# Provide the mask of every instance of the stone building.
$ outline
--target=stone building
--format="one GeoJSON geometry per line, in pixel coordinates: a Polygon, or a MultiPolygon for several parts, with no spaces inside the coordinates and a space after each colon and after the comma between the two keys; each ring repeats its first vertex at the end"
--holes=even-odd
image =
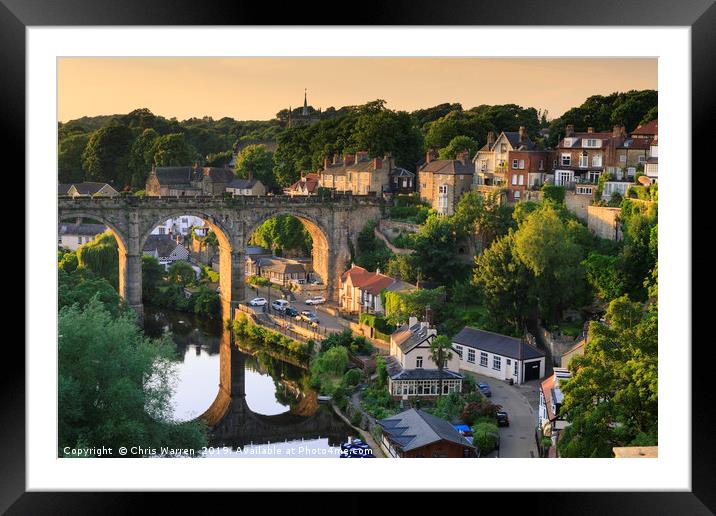
{"type": "Polygon", "coordinates": [[[266,195],[267,190],[261,181],[250,176],[248,179],[244,179],[235,177],[229,182],[226,188],[226,192],[235,196],[239,195],[258,196],[266,195]]]}
{"type": "Polygon", "coordinates": [[[200,167],[194,164],[193,168],[189,166],[171,167],[153,167],[146,182],[146,195],[151,196],[170,196],[174,197],[191,196],[204,196],[223,195],[228,185],[235,177],[233,172],[230,168],[208,167],[200,167]]]}
{"type": "Polygon", "coordinates": [[[58,225],[58,247],[62,247],[67,248],[73,251],[77,250],[80,246],[89,242],[95,239],[97,235],[104,233],[108,228],[101,224],[79,223],[74,224],[61,222],[58,225]]]}
{"type": "Polygon", "coordinates": [[[463,194],[471,190],[475,168],[474,163],[470,161],[468,150],[461,153],[457,159],[437,159],[436,153],[432,150],[427,152],[425,162],[418,170],[418,179],[420,198],[429,203],[440,215],[453,215],[456,206],[463,194]]]}
{"type": "Polygon", "coordinates": [[[356,195],[366,195],[370,193],[380,193],[389,188],[391,183],[392,159],[391,155],[386,155],[382,158],[369,159],[367,151],[359,151],[354,154],[347,154],[343,156],[335,155],[331,158],[325,157],[323,168],[318,172],[320,186],[331,189],[341,193],[350,192],[356,195]]]}
{"type": "Polygon", "coordinates": [[[112,186],[106,183],[98,182],[81,182],[83,183],[58,184],[58,195],[63,196],[69,196],[74,198],[79,197],[113,197],[120,194],[112,186]]]}

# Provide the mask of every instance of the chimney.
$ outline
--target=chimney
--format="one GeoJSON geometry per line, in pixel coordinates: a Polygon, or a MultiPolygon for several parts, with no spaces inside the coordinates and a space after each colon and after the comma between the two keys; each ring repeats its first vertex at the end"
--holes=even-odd
{"type": "Polygon", "coordinates": [[[380,158],[375,157],[373,161],[373,166],[374,170],[377,170],[382,168],[383,164],[383,160],[380,158]]]}
{"type": "Polygon", "coordinates": [[[409,317],[408,326],[411,327],[417,324],[418,322],[418,321],[417,317],[413,316],[411,316],[409,317]]]}
{"type": "Polygon", "coordinates": [[[355,162],[357,163],[365,161],[368,159],[368,152],[366,151],[357,151],[355,155],[355,162]]]}
{"type": "Polygon", "coordinates": [[[573,137],[574,135],[574,125],[572,124],[567,124],[565,130],[565,137],[573,137]]]}
{"type": "Polygon", "coordinates": [[[352,154],[345,154],[344,159],[344,164],[347,166],[352,165],[354,162],[355,164],[356,155],[352,154]]]}
{"type": "Polygon", "coordinates": [[[593,127],[592,128],[591,126],[587,128],[587,133],[591,133],[590,134],[594,132],[593,127]]]}
{"type": "Polygon", "coordinates": [[[425,158],[426,163],[430,163],[431,162],[437,158],[437,154],[434,149],[429,149],[426,154],[426,160],[425,158]]]}
{"type": "MultiPolygon", "coordinates": [[[[326,157],[324,157],[324,162],[323,166],[324,170],[329,168],[329,159],[326,155],[326,157]]],[[[334,164],[335,162],[335,154],[334,156],[334,164]]]]}
{"type": "Polygon", "coordinates": [[[621,126],[617,124],[613,126],[612,136],[613,138],[617,138],[620,136],[621,132],[621,126]]]}
{"type": "Polygon", "coordinates": [[[487,144],[490,148],[491,147],[494,145],[495,141],[495,134],[493,131],[489,131],[487,134],[487,144]]]}
{"type": "Polygon", "coordinates": [[[249,181],[253,180],[253,171],[251,168],[248,172],[248,179],[249,181]]]}
{"type": "Polygon", "coordinates": [[[391,171],[393,167],[392,155],[390,152],[386,152],[382,160],[386,162],[388,170],[391,171]]]}
{"type": "Polygon", "coordinates": [[[433,313],[432,309],[430,305],[426,305],[425,308],[425,319],[424,319],[427,326],[432,326],[433,322],[433,313]]]}
{"type": "Polygon", "coordinates": [[[462,151],[458,156],[458,158],[463,164],[463,165],[467,166],[469,161],[469,150],[465,149],[467,150],[462,151]]]}
{"type": "Polygon", "coordinates": [[[519,129],[519,142],[522,143],[524,142],[525,138],[525,128],[524,126],[520,126],[519,129]]]}
{"type": "Polygon", "coordinates": [[[332,160],[333,164],[340,164],[341,162],[341,156],[337,153],[336,153],[332,156],[332,160]]]}

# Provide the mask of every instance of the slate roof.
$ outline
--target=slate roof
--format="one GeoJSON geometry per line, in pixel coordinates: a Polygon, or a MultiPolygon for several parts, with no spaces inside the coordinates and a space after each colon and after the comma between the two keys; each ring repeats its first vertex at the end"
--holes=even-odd
{"type": "Polygon", "coordinates": [[[464,175],[473,175],[475,170],[474,163],[470,161],[465,165],[461,160],[454,159],[446,160],[436,159],[422,165],[418,171],[419,172],[429,172],[435,174],[464,175]]]}
{"type": "Polygon", "coordinates": [[[183,166],[181,167],[156,167],[154,172],[160,184],[165,185],[189,185],[191,182],[199,179],[198,174],[198,170],[190,166],[183,166]]]}
{"type": "Polygon", "coordinates": [[[576,132],[570,137],[574,140],[571,146],[564,146],[564,138],[561,139],[558,144],[558,148],[563,149],[569,149],[582,148],[582,140],[587,139],[599,139],[605,141],[601,148],[597,148],[594,150],[604,149],[614,137],[612,132],[591,132],[593,133],[583,132],[578,133],[576,132]]]}
{"type": "Polygon", "coordinates": [[[401,351],[405,354],[411,349],[426,341],[435,334],[428,334],[428,328],[422,328],[420,321],[412,326],[410,326],[406,323],[396,330],[391,336],[391,340],[400,347],[401,351]]]}
{"type": "Polygon", "coordinates": [[[394,416],[377,421],[385,433],[406,452],[426,446],[432,443],[445,440],[469,448],[474,448],[450,423],[418,409],[410,409],[394,416]]]}
{"type": "Polygon", "coordinates": [[[530,360],[544,357],[545,353],[538,349],[524,342],[520,339],[466,326],[456,335],[452,339],[453,343],[469,347],[511,358],[530,360]],[[520,354],[520,345],[522,348],[522,354],[520,354]]]}
{"type": "Polygon", "coordinates": [[[103,233],[107,230],[107,227],[101,224],[94,224],[82,223],[78,224],[58,223],[58,235],[84,235],[91,236],[103,233]]]}
{"type": "Polygon", "coordinates": [[[442,374],[438,369],[427,369],[417,368],[415,369],[404,369],[391,375],[391,380],[437,380],[442,376],[443,379],[463,379],[463,376],[455,372],[443,368],[442,374]]]}
{"type": "Polygon", "coordinates": [[[537,147],[531,140],[527,134],[524,135],[524,139],[522,143],[520,143],[519,138],[519,132],[502,132],[506,137],[510,143],[514,150],[533,150],[537,147]]]}
{"type": "Polygon", "coordinates": [[[416,175],[406,169],[399,167],[394,167],[391,171],[391,175],[401,177],[413,177],[416,175]]]}
{"type": "Polygon", "coordinates": [[[72,185],[73,184],[58,184],[58,195],[67,195],[69,190],[72,185]]]}
{"type": "Polygon", "coordinates": [[[305,267],[301,264],[292,262],[274,257],[267,258],[261,258],[257,261],[259,267],[274,271],[281,274],[298,273],[305,273],[305,267]]]}
{"type": "Polygon", "coordinates": [[[237,178],[235,177],[228,183],[227,188],[238,189],[251,189],[259,181],[256,179],[249,179],[237,178]]]}
{"type": "Polygon", "coordinates": [[[145,242],[143,249],[144,252],[150,252],[156,250],[159,257],[169,257],[179,244],[169,235],[154,235],[150,234],[145,242]]]}
{"type": "Polygon", "coordinates": [[[639,150],[649,150],[651,145],[651,139],[645,138],[638,138],[636,139],[627,139],[617,148],[625,148],[639,150]]]}

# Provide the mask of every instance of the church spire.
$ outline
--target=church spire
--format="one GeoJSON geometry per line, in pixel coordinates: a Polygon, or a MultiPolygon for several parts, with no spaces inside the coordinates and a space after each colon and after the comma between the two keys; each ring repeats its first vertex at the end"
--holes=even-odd
{"type": "Polygon", "coordinates": [[[304,88],[304,102],[302,114],[304,116],[308,116],[309,114],[308,110],[307,97],[307,90],[308,89],[304,88]]]}

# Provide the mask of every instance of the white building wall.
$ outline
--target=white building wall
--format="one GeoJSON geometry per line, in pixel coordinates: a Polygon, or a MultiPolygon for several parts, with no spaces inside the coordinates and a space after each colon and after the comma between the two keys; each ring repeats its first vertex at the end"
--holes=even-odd
{"type": "MultiPolygon", "coordinates": [[[[516,383],[521,376],[519,373],[522,369],[522,363],[515,359],[469,347],[467,346],[462,346],[463,350],[460,358],[459,365],[460,369],[501,380],[508,380],[512,377],[516,383]],[[470,354],[469,349],[475,350],[475,359],[474,363],[468,361],[470,354]],[[485,353],[487,356],[486,366],[481,365],[481,353],[485,353]],[[499,369],[494,369],[494,358],[499,356],[499,369]]],[[[545,374],[545,361],[543,356],[540,360],[540,370],[539,377],[542,378],[545,374]]],[[[528,363],[538,359],[527,360],[528,363]]]]}

